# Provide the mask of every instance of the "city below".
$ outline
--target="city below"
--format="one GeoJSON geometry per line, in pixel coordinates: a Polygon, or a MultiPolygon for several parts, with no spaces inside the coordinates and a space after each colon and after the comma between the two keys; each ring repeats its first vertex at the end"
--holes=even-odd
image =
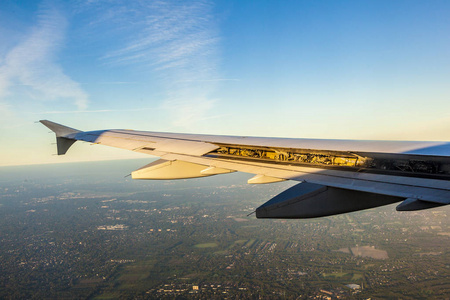
{"type": "Polygon", "coordinates": [[[450,220],[450,208],[445,207],[415,212],[398,212],[391,206],[331,217],[302,220],[283,220],[257,219],[251,214],[258,206],[295,183],[285,182],[266,185],[247,185],[246,180],[253,175],[239,173],[189,180],[167,181],[134,181],[124,175],[149,161],[130,160],[123,161],[4,167],[0,170],[0,298],[23,299],[27,298],[104,299],[130,298],[141,299],[366,299],[444,299],[450,296],[450,220]]]}

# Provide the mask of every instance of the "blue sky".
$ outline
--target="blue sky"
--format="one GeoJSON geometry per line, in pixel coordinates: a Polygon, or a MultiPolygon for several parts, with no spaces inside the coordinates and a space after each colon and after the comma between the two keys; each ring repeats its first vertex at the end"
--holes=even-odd
{"type": "Polygon", "coordinates": [[[2,0],[0,8],[0,165],[44,163],[142,156],[117,150],[78,144],[64,157],[55,157],[54,138],[35,120],[48,119],[82,130],[125,128],[144,130],[239,135],[321,138],[450,141],[450,1],[124,1],[16,1],[2,0]]]}

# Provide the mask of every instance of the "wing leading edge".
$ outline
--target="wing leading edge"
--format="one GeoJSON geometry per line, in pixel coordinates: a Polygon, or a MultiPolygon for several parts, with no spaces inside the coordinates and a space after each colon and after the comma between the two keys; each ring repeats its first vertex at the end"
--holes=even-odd
{"type": "Polygon", "coordinates": [[[75,141],[82,141],[110,146],[161,157],[161,159],[132,172],[132,179],[174,179],[204,177],[238,171],[256,174],[247,182],[252,184],[276,182],[286,180],[292,180],[302,182],[276,196],[259,207],[256,211],[257,218],[306,218],[326,216],[375,207],[403,201],[396,210],[418,210],[450,204],[450,143],[444,142],[343,141],[333,140],[262,138],[185,134],[122,130],[81,131],[46,120],[39,121],[56,133],[58,155],[64,155],[75,141]]]}

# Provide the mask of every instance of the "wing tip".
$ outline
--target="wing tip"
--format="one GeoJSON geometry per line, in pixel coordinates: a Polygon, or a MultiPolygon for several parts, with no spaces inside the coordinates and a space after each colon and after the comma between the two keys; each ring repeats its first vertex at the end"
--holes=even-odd
{"type": "Polygon", "coordinates": [[[73,139],[71,135],[81,132],[79,130],[59,124],[48,120],[40,120],[38,121],[47,127],[54,132],[56,136],[57,148],[57,155],[64,155],[67,151],[76,141],[76,139],[73,139]]]}
{"type": "Polygon", "coordinates": [[[70,134],[77,133],[81,132],[82,131],[66,126],[47,120],[39,120],[40,123],[47,127],[55,133],[57,137],[64,137],[70,134]]]}

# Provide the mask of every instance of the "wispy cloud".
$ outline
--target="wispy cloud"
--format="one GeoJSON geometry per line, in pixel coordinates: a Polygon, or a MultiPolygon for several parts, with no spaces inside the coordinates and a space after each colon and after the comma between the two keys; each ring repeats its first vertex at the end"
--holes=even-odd
{"type": "Polygon", "coordinates": [[[90,113],[99,113],[120,112],[134,112],[146,110],[154,110],[158,108],[150,107],[145,107],[147,108],[142,108],[122,109],[112,109],[92,110],[81,110],[61,111],[55,111],[35,112],[30,112],[33,114],[43,115],[44,114],[74,114],[83,113],[81,114],[90,113]]]}
{"type": "Polygon", "coordinates": [[[91,9],[104,12],[90,25],[94,27],[115,24],[109,27],[116,32],[119,40],[116,44],[124,45],[123,47],[114,49],[104,55],[102,61],[106,64],[114,66],[134,66],[152,71],[152,78],[157,77],[160,85],[164,87],[166,94],[162,105],[171,115],[173,124],[179,126],[187,126],[203,118],[214,105],[216,100],[211,98],[217,84],[223,80],[218,73],[219,54],[218,47],[220,41],[217,22],[213,13],[213,4],[208,1],[142,1],[138,2],[120,1],[109,1],[107,6],[103,1],[84,3],[91,9]]]}
{"type": "Polygon", "coordinates": [[[197,80],[187,79],[180,82],[218,82],[235,81],[240,81],[240,79],[226,78],[218,78],[214,79],[215,78],[211,79],[207,79],[197,80]]]}
{"type": "Polygon", "coordinates": [[[57,53],[63,43],[66,24],[66,20],[63,16],[57,9],[50,7],[45,7],[40,10],[37,23],[24,38],[19,44],[6,53],[0,64],[0,100],[11,93],[10,88],[14,85],[22,85],[26,87],[34,99],[47,100],[70,100],[80,109],[86,109],[88,102],[88,96],[80,87],[80,85],[65,74],[61,66],[55,62],[57,53]]]}

